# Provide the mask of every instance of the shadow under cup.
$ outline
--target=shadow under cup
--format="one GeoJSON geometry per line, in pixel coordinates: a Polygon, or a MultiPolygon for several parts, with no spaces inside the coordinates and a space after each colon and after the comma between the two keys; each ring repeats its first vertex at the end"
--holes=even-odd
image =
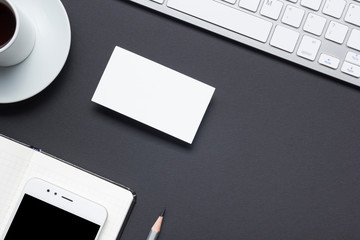
{"type": "Polygon", "coordinates": [[[4,2],[0,2],[0,49],[6,46],[10,41],[14,35],[15,34],[16,26],[16,18],[14,13],[4,2]]]}

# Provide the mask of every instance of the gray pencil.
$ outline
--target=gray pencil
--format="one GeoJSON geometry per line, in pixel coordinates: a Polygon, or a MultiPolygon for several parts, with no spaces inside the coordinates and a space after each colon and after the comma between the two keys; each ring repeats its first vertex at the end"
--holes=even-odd
{"type": "Polygon", "coordinates": [[[166,210],[165,208],[158,218],[151,229],[151,230],[146,240],[155,240],[157,239],[160,232],[161,227],[164,216],[166,210]]]}

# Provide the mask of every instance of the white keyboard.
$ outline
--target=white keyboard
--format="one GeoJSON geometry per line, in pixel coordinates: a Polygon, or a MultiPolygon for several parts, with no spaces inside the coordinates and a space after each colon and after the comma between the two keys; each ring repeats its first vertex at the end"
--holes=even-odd
{"type": "Polygon", "coordinates": [[[360,0],[129,0],[147,7],[198,26],[237,41],[264,51],[352,84],[360,86],[360,0]]]}

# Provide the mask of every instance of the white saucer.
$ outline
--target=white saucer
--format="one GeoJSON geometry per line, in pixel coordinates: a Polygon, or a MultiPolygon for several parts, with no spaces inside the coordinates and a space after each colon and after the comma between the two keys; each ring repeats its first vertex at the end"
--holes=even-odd
{"type": "Polygon", "coordinates": [[[11,67],[0,67],[0,103],[10,103],[24,100],[33,96],[45,89],[58,75],[65,63],[70,49],[71,33],[69,20],[65,9],[60,0],[12,0],[16,5],[23,10],[34,23],[36,30],[36,40],[34,48],[32,52],[26,60],[19,64],[11,67]]]}

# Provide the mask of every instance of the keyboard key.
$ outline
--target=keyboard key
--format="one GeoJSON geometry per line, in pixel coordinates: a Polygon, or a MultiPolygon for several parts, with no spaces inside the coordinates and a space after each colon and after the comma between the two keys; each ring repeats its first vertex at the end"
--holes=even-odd
{"type": "Polygon", "coordinates": [[[288,5],[283,16],[282,21],[284,23],[297,28],[299,27],[302,21],[304,14],[305,11],[301,9],[288,5]]]}
{"type": "Polygon", "coordinates": [[[276,20],[278,19],[280,14],[283,7],[283,3],[281,1],[277,0],[265,0],[261,10],[260,13],[262,15],[270,18],[276,20]]]}
{"type": "Polygon", "coordinates": [[[274,33],[270,42],[270,45],[288,52],[293,52],[294,50],[300,34],[296,31],[278,25],[275,29],[274,33]]]}
{"type": "Polygon", "coordinates": [[[347,46],[349,46],[349,47],[357,50],[360,51],[360,30],[354,29],[353,29],[350,36],[348,41],[347,46]]]}
{"type": "Polygon", "coordinates": [[[322,2],[322,0],[302,0],[301,3],[302,6],[309,8],[313,10],[318,11],[320,8],[320,6],[322,2]]]}
{"type": "Polygon", "coordinates": [[[304,25],[304,31],[306,31],[318,36],[320,36],[322,33],[326,23],[326,18],[319,16],[313,13],[309,13],[304,25]]]}
{"type": "Polygon", "coordinates": [[[171,8],[176,10],[201,19],[227,29],[248,37],[257,40],[261,42],[266,42],[270,33],[272,27],[272,23],[260,18],[219,3],[214,1],[202,0],[168,0],[167,5],[171,8]]]}
{"type": "Polygon", "coordinates": [[[240,0],[239,5],[242,8],[249,10],[253,12],[256,12],[258,8],[260,1],[261,0],[240,0]]]}
{"type": "Polygon", "coordinates": [[[154,2],[158,2],[156,3],[163,4],[164,2],[164,0],[151,0],[154,2]]]}
{"type": "Polygon", "coordinates": [[[328,55],[326,54],[321,54],[319,59],[319,63],[323,65],[333,69],[337,69],[339,65],[340,62],[339,59],[336,58],[328,55]]]}
{"type": "Polygon", "coordinates": [[[341,44],[343,43],[347,33],[348,29],[349,28],[345,25],[332,21],[331,21],[329,25],[328,29],[325,35],[326,40],[327,39],[335,42],[341,44]]]}
{"type": "Polygon", "coordinates": [[[332,16],[339,19],[341,16],[343,12],[346,5],[346,1],[344,0],[326,0],[325,5],[323,11],[323,13],[327,15],[332,16]]]}
{"type": "Polygon", "coordinates": [[[352,4],[351,3],[345,17],[345,21],[351,23],[355,25],[360,26],[360,5],[352,4]]]}
{"type": "Polygon", "coordinates": [[[360,66],[360,55],[352,52],[348,52],[346,56],[345,61],[349,62],[350,63],[354,64],[358,66],[360,66]]]}
{"type": "Polygon", "coordinates": [[[304,35],[301,42],[297,52],[297,55],[312,61],[314,61],[316,57],[318,52],[321,45],[321,41],[317,39],[304,35]]]}
{"type": "Polygon", "coordinates": [[[236,0],[221,0],[228,3],[235,4],[236,0]]]}
{"type": "Polygon", "coordinates": [[[360,76],[360,67],[353,64],[349,63],[345,61],[342,66],[341,71],[349,75],[359,78],[360,76]]]}

